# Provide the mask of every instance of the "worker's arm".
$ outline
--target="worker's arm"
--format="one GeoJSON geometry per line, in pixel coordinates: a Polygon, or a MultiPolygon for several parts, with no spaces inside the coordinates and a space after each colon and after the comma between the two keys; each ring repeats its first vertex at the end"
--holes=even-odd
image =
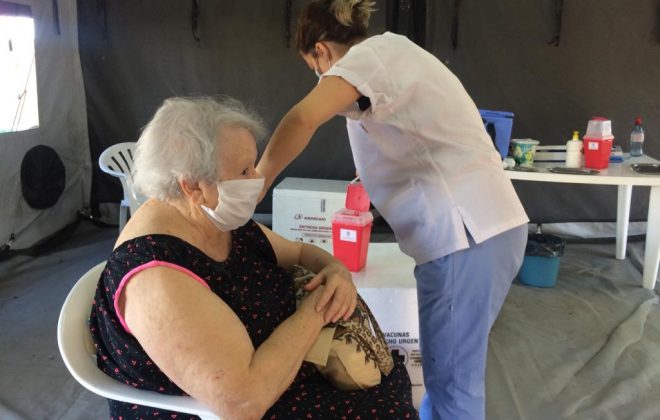
{"type": "Polygon", "coordinates": [[[315,88],[283,117],[273,134],[257,166],[257,171],[265,177],[265,183],[261,198],[272,184],[277,175],[297,157],[305,148],[318,127],[340,112],[346,109],[361,96],[358,90],[342,78],[335,76],[329,76],[323,78],[315,88]]]}

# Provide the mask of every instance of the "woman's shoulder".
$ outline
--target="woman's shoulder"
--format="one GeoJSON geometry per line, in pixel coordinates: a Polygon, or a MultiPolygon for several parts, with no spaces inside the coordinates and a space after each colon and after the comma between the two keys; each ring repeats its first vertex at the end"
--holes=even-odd
{"type": "Polygon", "coordinates": [[[179,220],[180,216],[165,204],[156,200],[149,200],[143,204],[129,220],[120,234],[113,249],[113,257],[117,259],[127,259],[141,260],[146,257],[156,259],[181,257],[181,254],[189,254],[193,252],[199,252],[199,247],[189,233],[187,233],[183,223],[179,220]]]}
{"type": "Polygon", "coordinates": [[[232,232],[230,237],[224,236],[211,244],[190,230],[190,225],[183,220],[181,215],[165,203],[154,200],[149,200],[141,206],[139,210],[131,218],[122,231],[115,244],[113,254],[125,255],[129,251],[133,253],[153,255],[160,257],[166,252],[168,257],[172,258],[175,253],[178,257],[201,254],[215,262],[227,261],[234,252],[241,251],[250,254],[259,254],[269,259],[273,251],[267,238],[257,223],[252,220],[232,232]]]}
{"type": "Polygon", "coordinates": [[[390,32],[384,32],[384,33],[373,35],[367,38],[353,47],[359,49],[363,47],[374,49],[386,48],[386,49],[390,50],[397,47],[406,47],[410,44],[415,44],[405,36],[390,32]]]}
{"type": "Polygon", "coordinates": [[[185,265],[185,263],[191,256],[203,254],[198,248],[180,237],[166,233],[154,232],[136,236],[119,243],[113,250],[108,260],[109,265],[120,266],[130,270],[132,268],[155,261],[160,261],[180,265],[185,265]]]}
{"type": "Polygon", "coordinates": [[[178,224],[176,215],[172,214],[165,204],[157,200],[151,199],[140,206],[136,212],[130,218],[118,237],[114,247],[115,249],[124,243],[133,239],[143,237],[156,232],[167,233],[177,236],[178,224]]]}
{"type": "MultiPolygon", "coordinates": [[[[404,36],[388,32],[372,36],[352,46],[335,64],[329,71],[331,75],[334,68],[338,69],[337,71],[347,70],[358,74],[362,74],[364,78],[371,80],[376,76],[380,74],[380,78],[387,77],[391,71],[390,67],[402,65],[401,60],[403,56],[415,55],[419,48],[414,43],[404,36]]],[[[358,80],[361,85],[368,80],[358,80]]],[[[403,65],[410,65],[410,63],[404,63],[403,65]]],[[[356,86],[356,85],[350,81],[348,82],[356,86]]]]}

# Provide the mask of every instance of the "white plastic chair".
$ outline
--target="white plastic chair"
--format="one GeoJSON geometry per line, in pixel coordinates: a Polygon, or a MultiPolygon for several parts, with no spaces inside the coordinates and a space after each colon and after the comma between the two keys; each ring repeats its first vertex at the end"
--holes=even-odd
{"type": "Polygon", "coordinates": [[[96,354],[91,335],[88,328],[88,320],[98,280],[106,263],[102,262],[91,269],[80,278],[70,291],[62,307],[59,318],[57,332],[58,344],[61,356],[70,373],[83,386],[92,392],[106,398],[114,400],[168,410],[193,414],[205,419],[219,419],[207,406],[188,396],[177,396],[165,395],[150,391],[137,389],[131,386],[115,380],[98,369],[96,362],[96,354]]]}
{"type": "Polygon", "coordinates": [[[136,144],[135,142],[125,142],[113,145],[106,149],[99,157],[99,164],[102,171],[119,178],[123,189],[124,196],[120,204],[119,225],[120,233],[128,219],[128,211],[132,216],[138,208],[146,199],[137,193],[133,186],[132,168],[134,163],[133,156],[136,144]]]}

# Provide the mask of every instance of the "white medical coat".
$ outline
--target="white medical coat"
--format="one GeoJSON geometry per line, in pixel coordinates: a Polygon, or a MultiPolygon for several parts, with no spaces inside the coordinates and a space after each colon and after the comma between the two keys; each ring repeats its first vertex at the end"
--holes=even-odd
{"type": "Polygon", "coordinates": [[[356,107],[343,113],[347,118],[347,127],[356,168],[374,205],[392,228],[402,251],[414,258],[419,265],[468,247],[466,228],[477,244],[507,230],[528,222],[528,218],[510,181],[503,172],[501,159],[485,129],[477,108],[459,81],[438,59],[403,36],[387,32],[369,38],[354,46],[322,76],[340,76],[370,100],[372,106],[363,112],[356,107]]]}

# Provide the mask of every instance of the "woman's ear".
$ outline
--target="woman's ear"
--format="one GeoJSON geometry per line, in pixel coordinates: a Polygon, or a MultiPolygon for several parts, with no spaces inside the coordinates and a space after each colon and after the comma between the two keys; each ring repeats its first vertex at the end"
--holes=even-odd
{"type": "Polygon", "coordinates": [[[200,187],[199,182],[194,182],[184,179],[180,179],[179,184],[185,198],[195,204],[205,204],[205,199],[203,191],[200,187]]]}
{"type": "Polygon", "coordinates": [[[330,52],[329,48],[328,47],[325,43],[320,42],[316,42],[315,44],[315,48],[314,53],[315,53],[317,58],[319,57],[323,57],[327,59],[329,58],[330,52]]]}

